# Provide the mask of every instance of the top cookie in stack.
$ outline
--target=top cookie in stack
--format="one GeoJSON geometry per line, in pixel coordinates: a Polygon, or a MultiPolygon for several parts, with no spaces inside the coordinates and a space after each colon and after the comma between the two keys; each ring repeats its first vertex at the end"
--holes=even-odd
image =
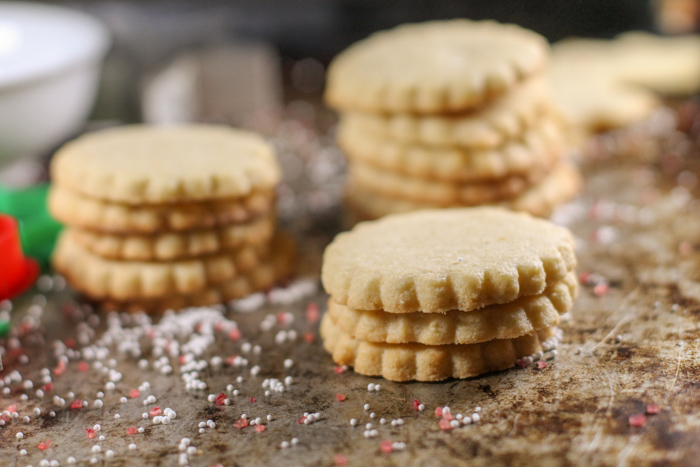
{"type": "Polygon", "coordinates": [[[328,104],[342,112],[337,142],[350,159],[348,201],[354,212],[363,218],[375,218],[390,213],[421,208],[499,204],[545,217],[554,207],[572,197],[581,183],[575,170],[562,161],[564,142],[560,121],[545,83],[549,49],[545,40],[535,33],[513,25],[504,25],[489,21],[452,20],[405,25],[372,36],[350,47],[331,62],[325,98],[328,104]]]}
{"type": "Polygon", "coordinates": [[[54,157],[51,168],[53,183],[49,200],[50,211],[59,220],[69,226],[60,239],[53,258],[56,269],[65,275],[72,285],[91,299],[110,302],[131,309],[158,310],[223,302],[271,286],[277,276],[289,270],[291,248],[288,241],[275,239],[274,190],[280,178],[280,171],[272,148],[255,134],[222,126],[195,125],[163,128],[132,126],[110,129],[86,135],[64,146],[54,157]]]}

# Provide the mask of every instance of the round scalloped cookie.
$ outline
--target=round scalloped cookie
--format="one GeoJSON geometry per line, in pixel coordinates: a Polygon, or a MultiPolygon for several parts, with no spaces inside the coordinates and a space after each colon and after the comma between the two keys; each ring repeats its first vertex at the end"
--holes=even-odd
{"type": "Polygon", "coordinates": [[[549,48],[545,39],[536,33],[514,25],[501,24],[491,21],[476,21],[459,19],[402,25],[391,30],[379,32],[351,46],[334,59],[328,70],[325,98],[329,105],[338,109],[370,112],[409,113],[435,113],[458,112],[477,107],[509,90],[545,67],[548,59],[549,48]]]}
{"type": "Polygon", "coordinates": [[[338,145],[352,161],[359,161],[378,168],[410,176],[457,182],[477,181],[482,182],[515,174],[523,174],[552,167],[560,158],[564,151],[565,139],[561,126],[551,118],[543,118],[536,127],[527,130],[517,138],[506,142],[500,147],[488,149],[470,149],[452,146],[436,146],[404,143],[382,137],[351,120],[343,121],[338,128],[338,145]]]}
{"type": "Polygon", "coordinates": [[[275,195],[273,191],[257,192],[242,198],[234,198],[202,202],[150,205],[133,205],[110,202],[83,196],[58,185],[54,184],[49,192],[48,201],[49,210],[56,219],[68,225],[97,232],[125,234],[154,234],[174,231],[178,232],[220,227],[248,222],[274,210],[275,195]]]}
{"type": "Polygon", "coordinates": [[[517,86],[509,92],[480,108],[478,112],[468,112],[431,115],[423,115],[407,113],[382,114],[350,111],[342,114],[343,125],[354,126],[365,134],[372,132],[384,140],[391,140],[397,143],[448,147],[452,146],[472,150],[494,149],[505,145],[510,142],[520,140],[528,130],[539,127],[542,121],[546,119],[551,120],[558,112],[549,91],[548,83],[540,76],[536,76],[517,86]]]}
{"type": "Polygon", "coordinates": [[[479,207],[421,211],[388,216],[376,221],[360,223],[350,231],[338,235],[323,253],[322,283],[335,302],[359,310],[382,310],[393,313],[424,312],[469,311],[493,304],[508,303],[520,297],[542,293],[548,285],[562,280],[575,267],[574,240],[570,232],[545,220],[495,207],[479,207]]]}
{"type": "Polygon", "coordinates": [[[267,244],[243,247],[231,252],[177,261],[159,262],[123,261],[104,259],[85,249],[75,238],[74,233],[70,229],[63,232],[59,238],[52,259],[55,269],[66,277],[76,289],[95,299],[110,299],[122,301],[157,298],[163,298],[171,295],[196,293],[212,285],[226,281],[253,269],[270,256],[270,248],[267,244]]]}
{"type": "Polygon", "coordinates": [[[261,245],[269,241],[275,232],[276,217],[271,214],[257,218],[249,223],[233,224],[216,229],[200,230],[188,232],[166,232],[152,235],[100,233],[76,228],[72,229],[74,237],[83,247],[102,258],[132,261],[163,261],[190,258],[206,255],[223,253],[247,246],[261,245]]]}
{"type": "Polygon", "coordinates": [[[577,281],[574,273],[569,273],[564,281],[550,285],[542,294],[522,297],[513,302],[493,305],[468,312],[453,310],[443,313],[414,313],[396,314],[378,310],[356,310],[336,303],[331,299],[328,303],[328,312],[337,326],[345,333],[356,339],[369,342],[397,344],[414,343],[429,345],[474,344],[497,339],[508,339],[520,337],[541,329],[559,324],[560,317],[571,309],[577,290],[577,281]]]}
{"type": "Polygon", "coordinates": [[[63,146],[54,157],[51,166],[51,174],[54,182],[85,196],[119,203],[138,204],[179,203],[183,202],[245,197],[257,191],[272,191],[280,179],[280,170],[272,147],[256,134],[220,125],[198,125],[155,127],[143,125],[130,125],[86,134],[63,146]]]}
{"type": "Polygon", "coordinates": [[[338,328],[329,315],[324,315],[321,324],[321,335],[324,347],[332,356],[336,364],[352,366],[357,373],[369,376],[380,376],[393,381],[438,381],[450,378],[467,378],[493,371],[505,370],[514,366],[519,358],[532,355],[544,349],[541,343],[556,336],[556,327],[549,327],[524,336],[512,339],[499,339],[477,344],[437,345],[371,343],[355,339],[344,333],[338,328]]]}
{"type": "MultiPolygon", "coordinates": [[[[558,206],[569,201],[580,191],[582,184],[582,179],[577,170],[569,164],[565,163],[556,167],[546,178],[523,193],[513,199],[503,201],[495,204],[518,211],[523,211],[539,217],[549,217],[558,206]]],[[[441,207],[434,203],[409,200],[398,197],[390,197],[359,186],[353,183],[349,187],[346,196],[346,201],[353,213],[360,220],[367,220],[376,219],[387,215],[425,209],[433,209],[441,207]]],[[[447,207],[459,207],[457,204],[447,207]]]]}

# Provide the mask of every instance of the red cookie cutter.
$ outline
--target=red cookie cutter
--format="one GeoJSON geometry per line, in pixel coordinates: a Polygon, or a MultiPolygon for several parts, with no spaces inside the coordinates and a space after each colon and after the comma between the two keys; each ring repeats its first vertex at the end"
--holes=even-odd
{"type": "Polygon", "coordinates": [[[21,246],[17,221],[13,217],[0,214],[0,300],[9,299],[18,295],[27,289],[35,282],[40,270],[38,263],[34,259],[24,257],[21,246]]]}

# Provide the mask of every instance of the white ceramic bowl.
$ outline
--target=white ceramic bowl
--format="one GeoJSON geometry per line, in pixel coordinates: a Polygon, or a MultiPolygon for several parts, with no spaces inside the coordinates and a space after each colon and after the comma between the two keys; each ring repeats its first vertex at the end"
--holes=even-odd
{"type": "Polygon", "coordinates": [[[80,129],[90,113],[96,96],[101,64],[110,44],[110,37],[106,28],[90,16],[67,8],[22,2],[0,2],[0,167],[22,156],[32,156],[44,153],[80,129]]]}

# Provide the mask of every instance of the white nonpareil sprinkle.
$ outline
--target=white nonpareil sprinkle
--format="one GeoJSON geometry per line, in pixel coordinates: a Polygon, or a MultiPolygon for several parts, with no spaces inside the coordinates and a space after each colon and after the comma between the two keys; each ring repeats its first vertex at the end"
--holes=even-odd
{"type": "Polygon", "coordinates": [[[289,359],[285,359],[283,364],[285,369],[288,369],[292,367],[294,363],[293,360],[289,359]]]}
{"type": "Polygon", "coordinates": [[[364,404],[363,408],[364,408],[365,411],[368,411],[370,409],[370,405],[368,404],[364,404]]]}
{"type": "Polygon", "coordinates": [[[128,449],[130,450],[134,450],[138,447],[135,444],[131,443],[130,445],[129,443],[128,449]]]}
{"type": "Polygon", "coordinates": [[[350,422],[349,422],[351,426],[356,426],[358,422],[357,419],[352,418],[351,420],[350,418],[350,422]]]}

